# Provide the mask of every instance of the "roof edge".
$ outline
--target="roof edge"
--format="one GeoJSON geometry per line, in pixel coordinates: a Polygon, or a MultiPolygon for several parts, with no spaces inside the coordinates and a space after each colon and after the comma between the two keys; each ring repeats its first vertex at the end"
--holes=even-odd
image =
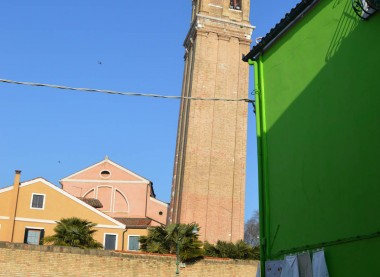
{"type": "Polygon", "coordinates": [[[61,185],[62,187],[62,182],[64,182],[68,180],[72,177],[78,174],[88,170],[97,166],[105,162],[109,162],[112,165],[123,171],[128,173],[137,178],[145,182],[146,183],[151,183],[151,181],[132,171],[120,165],[108,158],[108,156],[106,156],[106,158],[101,161],[87,167],[70,175],[59,180],[59,182],[61,185]]]}
{"type": "Polygon", "coordinates": [[[247,62],[250,60],[254,60],[264,51],[270,47],[286,32],[295,24],[301,19],[303,18],[304,14],[314,7],[321,0],[303,0],[299,3],[288,13],[265,35],[257,45],[253,46],[250,52],[241,59],[245,62],[247,62]]]}

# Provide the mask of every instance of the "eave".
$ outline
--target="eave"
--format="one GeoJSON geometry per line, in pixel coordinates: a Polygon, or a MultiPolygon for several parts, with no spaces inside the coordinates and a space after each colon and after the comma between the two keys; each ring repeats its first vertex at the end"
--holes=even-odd
{"type": "Polygon", "coordinates": [[[288,13],[265,35],[258,44],[254,46],[248,54],[244,56],[242,60],[246,62],[250,60],[256,60],[258,56],[266,50],[272,45],[286,32],[295,24],[301,20],[307,12],[315,6],[320,0],[304,0],[299,3],[288,13]]]}

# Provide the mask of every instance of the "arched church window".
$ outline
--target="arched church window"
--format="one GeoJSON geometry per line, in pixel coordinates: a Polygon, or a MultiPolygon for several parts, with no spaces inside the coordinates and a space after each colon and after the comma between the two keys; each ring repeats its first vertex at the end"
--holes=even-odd
{"type": "Polygon", "coordinates": [[[241,4],[242,0],[230,0],[230,9],[241,10],[241,4]]]}

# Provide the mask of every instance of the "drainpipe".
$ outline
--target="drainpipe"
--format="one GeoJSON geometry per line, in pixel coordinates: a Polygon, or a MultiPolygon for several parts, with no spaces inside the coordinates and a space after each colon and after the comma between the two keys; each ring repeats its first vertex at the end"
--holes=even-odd
{"type": "Polygon", "coordinates": [[[10,236],[9,241],[12,242],[13,242],[14,233],[15,225],[15,221],[17,209],[18,199],[19,193],[20,177],[21,171],[16,169],[15,174],[13,186],[13,189],[10,206],[10,217],[9,219],[11,224],[10,229],[10,233],[9,231],[10,236]]]}
{"type": "Polygon", "coordinates": [[[125,233],[129,230],[127,228],[123,231],[122,236],[122,251],[124,251],[124,247],[125,233]]]}
{"type": "Polygon", "coordinates": [[[147,215],[148,198],[149,187],[151,183],[149,182],[146,187],[146,196],[145,211],[145,218],[148,218],[147,215]]]}
{"type": "Polygon", "coordinates": [[[265,209],[264,218],[264,223],[266,223],[265,229],[266,245],[265,243],[266,249],[266,259],[271,259],[271,247],[268,243],[270,236],[270,224],[269,226],[270,220],[269,193],[268,178],[269,180],[268,173],[268,156],[267,133],[266,112],[265,97],[264,76],[264,72],[262,59],[262,55],[260,55],[258,63],[259,67],[259,76],[261,95],[260,100],[261,98],[261,119],[262,125],[261,123],[262,133],[262,162],[263,178],[262,182],[263,186],[264,202],[264,211],[265,209]]]}
{"type": "Polygon", "coordinates": [[[267,251],[268,247],[267,243],[269,234],[269,226],[266,224],[269,223],[268,196],[266,183],[266,147],[265,130],[264,105],[264,87],[263,70],[261,54],[258,60],[253,60],[249,59],[248,63],[254,66],[254,89],[255,93],[256,115],[257,148],[258,162],[259,199],[259,211],[260,233],[260,265],[261,275],[259,276],[265,277],[265,262],[267,258],[267,251]]]}

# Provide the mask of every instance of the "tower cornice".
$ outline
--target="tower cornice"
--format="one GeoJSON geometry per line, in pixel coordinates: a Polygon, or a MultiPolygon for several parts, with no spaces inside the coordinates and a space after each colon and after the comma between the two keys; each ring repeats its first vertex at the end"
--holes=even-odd
{"type": "Polygon", "coordinates": [[[231,20],[215,17],[210,16],[201,14],[197,14],[196,17],[199,18],[207,19],[213,21],[227,23],[231,25],[237,25],[235,26],[243,27],[251,29],[251,33],[255,28],[255,26],[246,23],[238,22],[231,20]]]}
{"type": "Polygon", "coordinates": [[[251,44],[251,35],[255,27],[249,24],[216,17],[209,16],[201,14],[197,14],[193,21],[188,32],[183,45],[187,49],[189,49],[193,43],[197,34],[203,33],[216,33],[220,38],[233,37],[238,38],[241,43],[246,44],[251,44]]]}

